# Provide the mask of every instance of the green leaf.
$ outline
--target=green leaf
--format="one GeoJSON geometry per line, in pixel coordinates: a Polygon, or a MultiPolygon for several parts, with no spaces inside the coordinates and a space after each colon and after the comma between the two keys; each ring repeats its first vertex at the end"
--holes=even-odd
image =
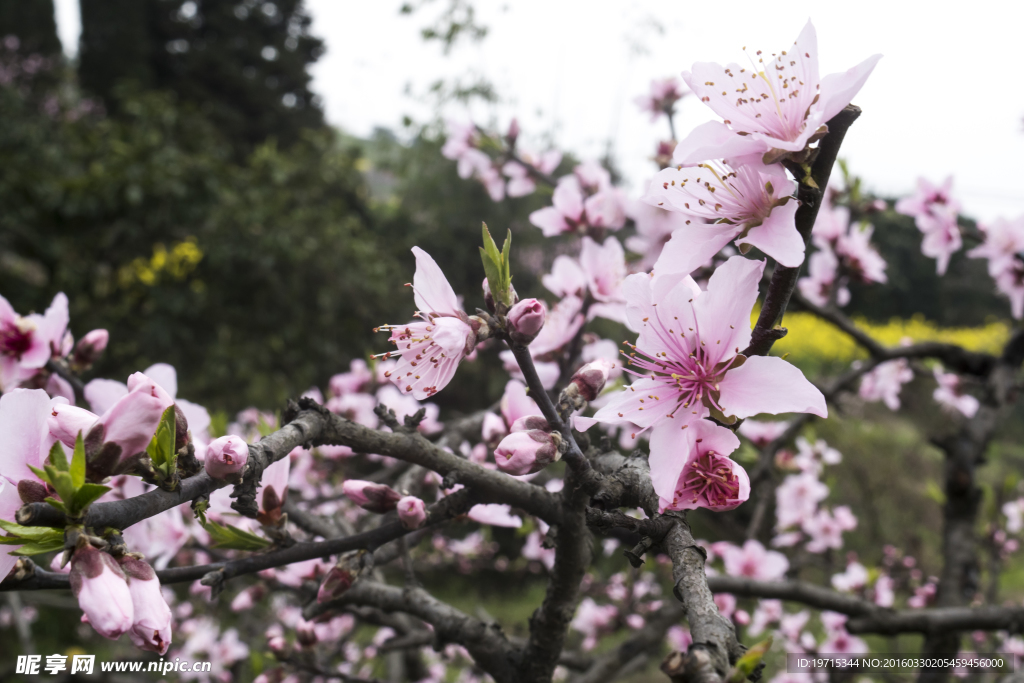
{"type": "Polygon", "coordinates": [[[510,290],[511,284],[510,255],[510,250],[512,238],[510,229],[508,230],[506,238],[503,244],[501,255],[502,277],[502,288],[506,291],[510,290]]]}
{"type": "Polygon", "coordinates": [[[65,546],[63,537],[57,540],[41,542],[30,542],[25,544],[20,548],[9,553],[11,556],[28,556],[46,553],[61,549],[65,546]]]}
{"type": "Polygon", "coordinates": [[[927,496],[940,505],[944,505],[946,501],[946,496],[942,488],[933,480],[931,480],[926,483],[926,488],[925,492],[927,496]]]}
{"type": "Polygon", "coordinates": [[[84,483],[76,492],[71,505],[72,510],[72,514],[77,514],[85,509],[93,502],[110,490],[110,487],[92,483],[84,483]]]}
{"type": "Polygon", "coordinates": [[[64,513],[67,513],[67,508],[63,502],[55,498],[51,497],[48,497],[44,500],[53,507],[64,513]]]}
{"type": "Polygon", "coordinates": [[[174,451],[175,433],[175,413],[173,405],[164,411],[159,425],[147,448],[147,452],[155,468],[168,476],[173,469],[176,462],[176,455],[174,451]]]}
{"type": "MultiPolygon", "coordinates": [[[[0,520],[0,528],[9,533],[12,537],[16,537],[24,539],[40,541],[56,537],[63,539],[63,530],[49,527],[39,526],[23,526],[16,523],[4,520],[0,520]]],[[[5,543],[10,544],[10,541],[4,541],[5,543]]]]}
{"type": "Polygon", "coordinates": [[[37,468],[31,465],[26,466],[42,481],[51,485],[52,486],[53,484],[50,480],[48,472],[44,469],[37,468]]]}
{"type": "Polygon", "coordinates": [[[58,441],[53,444],[50,450],[49,457],[50,464],[59,471],[67,471],[69,468],[65,453],[63,449],[62,444],[58,441]]]}
{"type": "Polygon", "coordinates": [[[70,473],[66,471],[58,471],[49,465],[44,466],[50,479],[51,484],[65,504],[69,503],[74,498],[75,490],[70,473]]]}
{"type": "Polygon", "coordinates": [[[772,644],[772,637],[759,642],[750,648],[737,662],[728,683],[742,683],[755,671],[772,644]]]}
{"type": "MultiPolygon", "coordinates": [[[[85,483],[86,465],[86,457],[83,437],[81,431],[77,435],[72,459],[69,470],[72,483],[75,488],[79,488],[85,483]]],[[[51,461],[54,456],[51,450],[51,461]]],[[[59,444],[54,445],[59,447],[59,444]]]]}
{"type": "Polygon", "coordinates": [[[270,541],[264,538],[248,532],[231,525],[224,526],[213,522],[208,522],[203,525],[210,535],[212,548],[219,548],[252,551],[262,550],[272,545],[270,541]]]}

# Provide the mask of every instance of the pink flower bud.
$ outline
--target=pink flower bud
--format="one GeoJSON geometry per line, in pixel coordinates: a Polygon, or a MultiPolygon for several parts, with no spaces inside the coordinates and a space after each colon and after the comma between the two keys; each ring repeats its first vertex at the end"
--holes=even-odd
{"type": "Polygon", "coordinates": [[[54,403],[50,414],[47,419],[47,423],[52,436],[72,448],[79,433],[85,438],[98,418],[94,413],[85,409],[63,403],[54,403]]]}
{"type": "Polygon", "coordinates": [[[614,363],[606,359],[598,359],[583,366],[574,374],[570,381],[578,389],[580,396],[589,402],[595,400],[602,390],[608,379],[610,371],[616,367],[614,363]]]}
{"type": "Polygon", "coordinates": [[[490,443],[498,441],[508,433],[508,429],[503,419],[497,415],[489,411],[484,414],[481,431],[483,441],[490,443]]]}
{"type": "Polygon", "coordinates": [[[128,577],[128,585],[134,609],[134,618],[129,636],[133,644],[140,649],[156,652],[161,655],[165,654],[171,643],[171,628],[172,618],[171,611],[162,594],[159,580],[150,565],[144,561],[126,555],[120,559],[121,568],[128,577]]]}
{"type": "Polygon", "coordinates": [[[85,368],[90,366],[98,359],[105,349],[109,340],[109,334],[107,330],[103,329],[96,329],[89,332],[81,339],[75,347],[72,362],[76,366],[85,368]]]}
{"type": "Polygon", "coordinates": [[[560,458],[559,445],[562,438],[556,433],[550,433],[537,429],[514,432],[505,437],[494,452],[495,459],[498,469],[512,475],[522,475],[537,472],[560,458]]]}
{"type": "Polygon", "coordinates": [[[223,479],[236,478],[246,464],[249,455],[248,446],[244,440],[237,436],[229,435],[214,439],[208,446],[204,466],[208,474],[215,479],[223,479]]]}
{"type": "Polygon", "coordinates": [[[526,345],[533,341],[543,327],[547,313],[545,305],[537,299],[529,298],[519,302],[512,307],[507,316],[508,330],[510,336],[515,343],[526,345]]]}
{"type": "Polygon", "coordinates": [[[317,602],[323,604],[339,597],[350,588],[358,577],[358,573],[354,567],[344,566],[340,561],[339,565],[332,567],[327,574],[318,591],[317,602]]]}
{"type": "Polygon", "coordinates": [[[408,529],[415,529],[420,527],[424,522],[427,516],[425,502],[418,498],[413,496],[402,497],[397,504],[398,515],[404,526],[408,529]]]}
{"type": "Polygon", "coordinates": [[[513,117],[510,123],[506,136],[506,138],[510,145],[514,145],[520,133],[520,127],[517,118],[513,117]]]}
{"type": "Polygon", "coordinates": [[[551,431],[550,426],[546,419],[541,415],[527,415],[521,417],[514,421],[509,430],[510,433],[534,430],[551,431]]]}
{"type": "Polygon", "coordinates": [[[102,443],[115,443],[121,450],[119,459],[123,461],[131,456],[144,452],[157,428],[165,410],[173,405],[174,401],[163,388],[141,373],[136,373],[128,378],[129,393],[121,398],[103,414],[99,418],[97,424],[103,427],[102,443]]]}
{"type": "Polygon", "coordinates": [[[487,309],[492,313],[496,313],[495,303],[489,287],[489,283],[487,278],[483,279],[482,286],[485,304],[487,309]]]}
{"type": "Polygon", "coordinates": [[[134,613],[132,596],[123,571],[111,556],[87,544],[75,550],[71,560],[70,585],[88,622],[102,636],[114,640],[132,628],[134,613]]]}
{"type": "Polygon", "coordinates": [[[393,510],[402,496],[388,486],[361,480],[346,480],[343,484],[343,492],[355,503],[368,511],[380,514],[393,510]]]}

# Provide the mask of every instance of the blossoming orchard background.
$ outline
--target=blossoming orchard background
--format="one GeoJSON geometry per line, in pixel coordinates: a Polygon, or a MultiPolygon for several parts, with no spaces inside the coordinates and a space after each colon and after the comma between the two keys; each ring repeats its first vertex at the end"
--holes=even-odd
{"type": "MultiPolygon", "coordinates": [[[[950,13],[898,3],[755,5],[434,0],[370,3],[288,0],[0,0],[0,528],[0,680],[36,680],[17,668],[17,656],[95,653],[104,661],[173,658],[212,662],[212,672],[171,673],[171,680],[350,681],[826,681],[848,674],[786,672],[785,653],[899,653],[1024,656],[1024,601],[1021,364],[1024,359],[1024,197],[1016,164],[1024,150],[1024,96],[1011,86],[1021,9],[981,3],[950,13]]],[[[936,671],[858,673],[872,680],[998,680],[1009,674],[941,666],[936,671]]]]}

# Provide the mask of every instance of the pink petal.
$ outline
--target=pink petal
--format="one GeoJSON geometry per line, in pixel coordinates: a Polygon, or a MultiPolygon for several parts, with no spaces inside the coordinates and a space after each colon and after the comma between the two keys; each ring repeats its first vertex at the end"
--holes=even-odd
{"type": "Polygon", "coordinates": [[[552,206],[543,208],[532,212],[529,216],[530,223],[541,229],[544,235],[550,237],[558,235],[569,230],[569,226],[562,214],[558,209],[552,206]]]}
{"type": "Polygon", "coordinates": [[[413,281],[415,303],[419,311],[445,313],[451,315],[457,314],[461,309],[456,294],[435,261],[424,251],[418,247],[413,247],[412,251],[416,258],[416,270],[413,281]]]}
{"type": "Polygon", "coordinates": [[[764,143],[749,136],[742,136],[730,129],[723,123],[716,121],[710,121],[693,129],[676,147],[673,155],[672,164],[676,166],[688,166],[712,159],[730,158],[754,154],[760,155],[769,148],[764,143]]]}
{"type": "Polygon", "coordinates": [[[43,316],[29,316],[37,320],[37,327],[33,335],[32,347],[20,357],[20,365],[29,368],[40,368],[50,359],[54,349],[60,348],[62,338],[69,322],[68,300],[65,294],[58,293],[43,316]]]}
{"type": "Polygon", "coordinates": [[[782,265],[793,269],[803,263],[805,252],[805,244],[795,225],[795,214],[799,206],[797,200],[791,200],[781,206],[776,206],[762,224],[750,230],[746,237],[737,240],[736,244],[748,244],[759,249],[782,265]]]}
{"type": "Polygon", "coordinates": [[[47,419],[51,411],[51,401],[45,391],[40,389],[13,389],[0,397],[0,472],[13,482],[36,477],[27,466],[41,467],[48,454],[47,438],[49,431],[47,419]]]}
{"type": "MultiPolygon", "coordinates": [[[[14,521],[16,512],[22,505],[22,501],[18,493],[16,484],[0,475],[0,519],[14,521]]],[[[18,558],[9,554],[22,546],[0,545],[0,583],[15,566],[18,558]]]]}
{"type": "Polygon", "coordinates": [[[144,370],[142,373],[151,379],[162,388],[163,388],[172,399],[177,397],[177,384],[176,371],[174,367],[165,363],[157,363],[144,370]]]}
{"type": "Polygon", "coordinates": [[[702,225],[694,223],[676,229],[665,246],[653,269],[655,275],[654,296],[661,299],[664,293],[675,287],[678,282],[711,260],[737,234],[733,226],[702,225]]]}
{"type": "Polygon", "coordinates": [[[574,221],[579,221],[584,209],[584,196],[578,180],[575,175],[568,175],[559,180],[553,193],[552,202],[554,207],[564,216],[574,221]]]}
{"type": "Polygon", "coordinates": [[[819,104],[823,113],[823,120],[827,123],[844,108],[849,104],[863,86],[882,56],[881,54],[875,54],[854,67],[842,73],[830,74],[823,79],[821,85],[821,100],[819,104]]]}
{"type": "Polygon", "coordinates": [[[84,388],[85,397],[93,411],[102,415],[120,399],[129,393],[128,387],[123,383],[106,379],[93,379],[84,388]]]}
{"type": "Polygon", "coordinates": [[[680,410],[673,418],[663,420],[651,431],[649,463],[653,487],[661,500],[660,511],[663,511],[666,505],[671,504],[679,478],[693,450],[695,438],[700,438],[699,433],[705,423],[712,426],[710,422],[700,420],[694,421],[690,415],[680,410]]]}
{"type": "Polygon", "coordinates": [[[706,293],[693,302],[701,340],[713,363],[733,357],[748,346],[751,337],[750,314],[756,302],[765,262],[734,256],[717,268],[710,278],[706,293]]]}
{"type": "Polygon", "coordinates": [[[719,384],[721,394],[719,402],[725,414],[743,418],[763,413],[776,414],[791,412],[811,413],[823,418],[827,417],[827,409],[824,397],[818,389],[806,379],[799,369],[778,357],[753,356],[749,358],[741,367],[728,371],[719,384]]]}

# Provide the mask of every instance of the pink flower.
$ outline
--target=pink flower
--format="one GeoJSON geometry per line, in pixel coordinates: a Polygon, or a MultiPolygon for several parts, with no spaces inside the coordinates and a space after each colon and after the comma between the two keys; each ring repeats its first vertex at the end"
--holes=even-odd
{"type": "Polygon", "coordinates": [[[779,621],[784,614],[783,607],[781,600],[767,599],[762,599],[755,610],[748,629],[747,634],[755,637],[763,633],[768,625],[779,621]]]}
{"type": "Polygon", "coordinates": [[[796,229],[795,218],[798,203],[792,196],[798,184],[787,177],[783,168],[754,163],[733,167],[727,161],[715,162],[708,161],[692,167],[666,168],[655,175],[643,200],[653,205],[703,221],[714,221],[713,226],[694,222],[679,229],[684,236],[714,233],[726,235],[744,250],[754,246],[786,267],[798,267],[804,259],[804,240],[796,229]]]}
{"type": "Polygon", "coordinates": [[[1006,295],[1010,300],[1013,317],[1019,319],[1024,316],[1024,262],[1021,257],[1024,252],[1024,214],[1012,220],[1000,218],[991,223],[978,226],[985,235],[985,242],[967,253],[974,258],[987,258],[989,275],[996,280],[997,289],[1006,295]]]}
{"type": "Polygon", "coordinates": [[[545,288],[560,298],[568,296],[582,296],[588,287],[587,275],[577,261],[567,255],[559,255],[554,260],[551,273],[543,276],[542,281],[545,288]]]}
{"type": "Polygon", "coordinates": [[[208,446],[204,462],[204,466],[208,474],[215,479],[226,479],[238,475],[244,467],[249,456],[248,445],[239,436],[227,435],[214,440],[208,446]]]}
{"type": "Polygon", "coordinates": [[[606,182],[606,171],[598,167],[605,175],[588,167],[583,170],[579,166],[575,174],[562,177],[558,182],[552,197],[552,206],[533,211],[529,217],[531,223],[542,230],[544,235],[551,237],[568,232],[584,232],[589,228],[620,229],[625,223],[625,200],[621,192],[606,182]],[[588,181],[592,181],[593,193],[588,196],[584,188],[588,181]]]}
{"type": "Polygon", "coordinates": [[[832,575],[831,582],[836,591],[847,592],[851,592],[862,588],[866,586],[869,580],[869,575],[867,570],[863,565],[858,562],[850,562],[843,573],[832,575]]]}
{"type": "Polygon", "coordinates": [[[597,303],[591,306],[590,317],[599,316],[625,324],[624,300],[621,291],[622,284],[627,274],[624,250],[618,240],[611,236],[600,245],[584,235],[581,242],[580,264],[585,274],[589,291],[597,303]]]}
{"type": "Polygon", "coordinates": [[[819,481],[815,472],[805,472],[798,475],[791,475],[786,477],[776,491],[776,509],[777,521],[776,528],[780,531],[792,526],[801,524],[815,513],[818,504],[828,496],[829,490],[825,484],[819,481]]]}
{"type": "Polygon", "coordinates": [[[484,414],[481,429],[481,436],[484,442],[489,443],[493,443],[499,440],[508,433],[508,426],[503,419],[494,413],[488,411],[484,414]]]}
{"type": "Polygon", "coordinates": [[[740,424],[738,431],[741,435],[748,439],[756,446],[760,448],[766,446],[784,433],[789,428],[789,422],[783,421],[774,421],[770,422],[762,421],[757,421],[749,419],[740,424]]]}
{"type": "Polygon", "coordinates": [[[75,550],[71,560],[70,582],[72,590],[89,624],[101,635],[109,639],[115,640],[133,628],[134,614],[133,599],[124,573],[115,560],[108,554],[87,545],[75,550]]]}
{"type": "Polygon", "coordinates": [[[851,530],[856,527],[857,521],[847,506],[836,507],[834,513],[824,509],[819,510],[815,515],[803,521],[802,530],[811,537],[805,547],[809,552],[816,553],[824,552],[827,548],[838,549],[843,548],[842,533],[851,530]]]}
{"type": "Polygon", "coordinates": [[[384,354],[384,358],[400,355],[400,359],[394,371],[386,375],[404,393],[412,393],[416,399],[423,400],[443,389],[451,380],[459,364],[476,347],[476,336],[453,290],[434,260],[417,246],[413,248],[417,263],[413,284],[417,315],[422,321],[399,326],[385,325],[379,328],[392,332],[389,340],[398,347],[396,351],[384,354]]]}
{"type": "Polygon", "coordinates": [[[858,278],[864,282],[886,283],[887,279],[885,272],[887,264],[871,243],[870,239],[873,232],[873,226],[864,224],[857,226],[851,224],[848,233],[840,237],[835,247],[836,254],[849,274],[858,278]]]}
{"type": "Polygon", "coordinates": [[[642,111],[650,112],[652,122],[664,115],[668,115],[673,111],[675,103],[688,93],[676,77],[651,80],[649,94],[635,98],[636,103],[642,111]]]}
{"type": "Polygon", "coordinates": [[[839,262],[831,246],[825,245],[813,253],[808,260],[808,276],[801,278],[798,282],[799,291],[806,299],[819,306],[827,306],[832,300],[834,295],[836,305],[843,307],[850,301],[850,290],[844,285],[837,286],[839,262]]]}
{"type": "Polygon", "coordinates": [[[545,303],[533,298],[518,301],[508,312],[507,319],[510,337],[515,343],[527,345],[533,341],[542,329],[547,315],[545,303]]]}
{"type": "Polygon", "coordinates": [[[691,72],[682,72],[683,79],[693,92],[718,115],[725,119],[724,123],[709,122],[698,127],[676,147],[673,163],[677,165],[693,164],[715,158],[762,154],[767,162],[777,161],[788,153],[799,153],[828,130],[825,124],[843,109],[861,89],[881,56],[876,54],[848,71],[819,78],[816,33],[809,20],[792,48],[773,54],[766,65],[762,57],[746,66],[731,64],[727,67],[712,63],[696,63],[691,72]]]}
{"type": "Polygon", "coordinates": [[[895,205],[896,212],[916,218],[923,215],[929,215],[933,216],[951,213],[955,216],[959,212],[960,206],[959,202],[952,197],[953,176],[948,176],[941,186],[934,185],[924,177],[918,177],[916,194],[898,200],[895,205]]]}
{"type": "MultiPolygon", "coordinates": [[[[626,204],[626,214],[634,223],[637,234],[626,239],[625,246],[631,251],[643,256],[638,266],[638,270],[649,270],[657,260],[663,247],[675,230],[691,222],[691,218],[683,214],[652,205],[641,199],[635,199],[626,204]]],[[[648,194],[650,183],[648,182],[644,189],[643,195],[648,194]]]]}
{"type": "Polygon", "coordinates": [[[739,441],[732,431],[715,425],[708,420],[698,420],[683,434],[676,436],[677,451],[666,451],[660,442],[656,448],[653,439],[650,460],[652,482],[660,498],[660,511],[705,508],[717,511],[732,510],[749,498],[750,484],[748,475],[740,465],[727,456],[739,446],[739,441]],[[669,497],[663,493],[669,481],[675,484],[669,497]],[[685,462],[677,456],[684,449],[690,449],[685,462]]]}
{"type": "Polygon", "coordinates": [[[23,479],[37,480],[29,466],[41,468],[55,439],[50,433],[48,420],[54,407],[65,405],[62,398],[52,399],[41,389],[18,389],[9,390],[0,397],[0,473],[15,485],[23,479]]]}
{"type": "Polygon", "coordinates": [[[135,646],[141,649],[156,652],[161,655],[165,655],[171,643],[172,613],[161,592],[160,583],[152,567],[144,561],[126,555],[120,559],[120,567],[127,577],[134,613],[132,628],[129,632],[129,636],[135,646]]]}
{"type": "Polygon", "coordinates": [[[468,518],[479,523],[494,526],[510,528],[520,528],[522,525],[522,519],[515,515],[511,514],[511,509],[509,505],[497,504],[479,504],[472,507],[467,514],[468,518]]]}
{"type": "Polygon", "coordinates": [[[934,400],[948,410],[959,412],[968,418],[973,418],[979,407],[979,400],[972,395],[964,393],[960,377],[956,374],[943,372],[940,366],[933,369],[934,376],[938,385],[933,393],[934,400]]]}
{"type": "Polygon", "coordinates": [[[50,360],[53,355],[60,352],[64,335],[69,321],[68,300],[64,293],[58,293],[43,315],[31,314],[23,317],[17,314],[6,299],[0,295],[0,390],[7,391],[32,376],[50,360]]]}
{"type": "Polygon", "coordinates": [[[344,482],[342,487],[345,495],[357,505],[371,512],[381,514],[395,509],[402,496],[386,485],[361,480],[349,479],[344,482]]]}
{"type": "Polygon", "coordinates": [[[614,622],[618,614],[618,609],[613,605],[598,605],[591,597],[586,597],[580,603],[575,616],[570,625],[574,629],[584,634],[583,650],[593,649],[596,645],[598,635],[609,628],[614,622]]]}
{"type": "Polygon", "coordinates": [[[405,496],[398,501],[397,505],[398,515],[403,525],[408,529],[415,529],[420,527],[425,521],[427,516],[425,502],[414,496],[405,496]]]}
{"type": "Polygon", "coordinates": [[[874,590],[874,603],[882,607],[892,607],[895,600],[895,582],[890,576],[884,575],[880,575],[875,583],[874,590]]]}
{"type": "Polygon", "coordinates": [[[330,392],[335,398],[362,391],[373,381],[374,377],[365,360],[355,359],[350,362],[350,372],[335,374],[329,381],[330,392]]]}
{"type": "Polygon", "coordinates": [[[537,429],[512,432],[502,440],[494,452],[494,458],[499,470],[517,476],[538,472],[549,464],[560,459],[559,446],[561,440],[557,433],[550,433],[537,429]]]}
{"type": "Polygon", "coordinates": [[[900,400],[899,395],[903,384],[910,382],[913,378],[913,373],[906,359],[902,358],[882,363],[862,377],[858,392],[860,397],[867,401],[877,401],[882,400],[890,410],[897,411],[900,407],[900,400]]]}
{"type": "Polygon", "coordinates": [[[763,545],[755,540],[747,540],[742,547],[729,545],[724,548],[723,558],[726,573],[732,576],[740,576],[763,581],[774,581],[781,580],[789,568],[789,563],[785,556],[778,552],[765,549],[763,545]]]}
{"type": "Polygon", "coordinates": [[[819,474],[823,464],[834,465],[841,462],[842,456],[838,450],[829,446],[824,440],[819,439],[812,443],[803,436],[796,438],[797,453],[792,462],[802,471],[819,474]]]}
{"type": "Polygon", "coordinates": [[[598,422],[615,425],[635,425],[641,431],[651,428],[651,467],[665,474],[654,479],[654,487],[664,501],[673,500],[683,462],[677,454],[692,451],[693,437],[681,432],[712,413],[743,418],[762,413],[809,412],[822,416],[828,415],[823,395],[794,367],[777,357],[745,357],[740,353],[750,342],[750,312],[756,301],[763,263],[734,256],[715,271],[708,283],[707,291],[698,295],[685,279],[661,296],[646,273],[628,277],[624,289],[630,326],[641,332],[629,361],[635,382],[613,397],[591,418],[575,417],[576,429],[584,430],[598,422]]]}

